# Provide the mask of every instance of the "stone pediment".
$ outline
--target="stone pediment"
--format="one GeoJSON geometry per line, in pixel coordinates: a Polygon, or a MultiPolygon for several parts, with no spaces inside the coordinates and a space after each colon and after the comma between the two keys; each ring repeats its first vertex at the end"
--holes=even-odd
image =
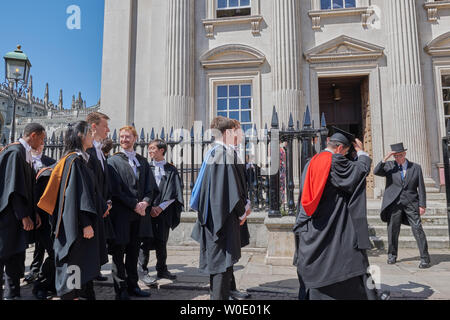
{"type": "Polygon", "coordinates": [[[376,45],[372,44],[346,36],[341,36],[339,37],[313,48],[304,53],[308,62],[313,63],[334,62],[358,60],[376,60],[383,56],[384,48],[376,45]]]}
{"type": "Polygon", "coordinates": [[[425,51],[429,54],[433,56],[450,56],[450,31],[439,36],[433,40],[425,47],[425,51]]]}
{"type": "Polygon", "coordinates": [[[266,58],[261,52],[249,46],[237,44],[233,44],[229,45],[226,45],[215,48],[207,52],[200,57],[200,61],[203,67],[207,69],[214,68],[222,68],[245,67],[256,67],[260,66],[265,62],[266,58]]]}

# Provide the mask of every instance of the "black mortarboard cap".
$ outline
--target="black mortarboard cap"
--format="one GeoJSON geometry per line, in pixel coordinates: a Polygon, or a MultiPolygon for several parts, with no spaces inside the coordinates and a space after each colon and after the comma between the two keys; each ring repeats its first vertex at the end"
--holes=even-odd
{"type": "Polygon", "coordinates": [[[332,128],[334,133],[333,134],[330,138],[330,141],[333,141],[342,143],[348,146],[352,145],[350,144],[354,142],[355,142],[355,136],[352,134],[348,132],[333,126],[332,128]]]}

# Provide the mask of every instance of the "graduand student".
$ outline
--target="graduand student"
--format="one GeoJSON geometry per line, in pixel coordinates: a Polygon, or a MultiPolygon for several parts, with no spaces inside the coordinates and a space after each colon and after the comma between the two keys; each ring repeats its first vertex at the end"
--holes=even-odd
{"type": "Polygon", "coordinates": [[[150,293],[140,289],[138,285],[139,278],[137,268],[140,243],[140,238],[150,238],[154,235],[151,227],[142,227],[143,219],[150,211],[154,199],[157,195],[158,189],[147,159],[135,153],[134,148],[138,136],[134,127],[126,126],[121,129],[119,134],[122,151],[115,154],[107,160],[112,188],[112,199],[113,205],[110,216],[114,231],[115,237],[110,247],[113,263],[112,270],[116,300],[130,300],[130,295],[140,297],[149,297],[150,293]]]}
{"type": "Polygon", "coordinates": [[[87,164],[90,156],[85,151],[92,147],[93,135],[87,122],[80,121],[72,125],[69,124],[64,136],[64,156],[58,163],[53,170],[46,188],[38,204],[39,208],[51,215],[52,227],[55,237],[53,246],[55,256],[56,278],[56,286],[57,294],[64,300],[74,300],[79,299],[91,281],[100,274],[100,260],[98,234],[98,213],[100,209],[95,195],[95,178],[87,164]],[[75,280],[70,279],[74,276],[75,280]]]}
{"type": "Polygon", "coordinates": [[[159,193],[155,199],[149,217],[143,218],[151,221],[142,227],[151,227],[153,232],[153,238],[147,238],[142,242],[139,259],[139,268],[144,275],[142,280],[147,285],[153,285],[157,280],[148,275],[148,270],[149,254],[150,250],[156,250],[157,265],[156,263],[157,278],[163,278],[172,280],[176,280],[176,275],[169,272],[166,262],[167,258],[167,245],[170,229],[174,230],[180,223],[181,216],[184,206],[182,183],[177,169],[166,161],[165,157],[167,150],[167,143],[159,138],[149,143],[149,158],[152,159],[150,166],[156,181],[159,193]]]}
{"type": "Polygon", "coordinates": [[[377,294],[373,287],[369,288],[366,284],[370,282],[368,272],[369,263],[366,250],[371,248],[366,215],[366,178],[370,170],[371,160],[369,156],[363,149],[362,143],[349,133],[335,128],[336,132],[329,140],[326,149],[312,158],[307,164],[302,175],[300,190],[301,200],[294,230],[298,238],[297,255],[298,272],[305,285],[308,298],[312,300],[333,299],[342,300],[377,299],[377,294]],[[345,156],[349,151],[352,143],[359,157],[356,161],[350,161],[345,156]]]}
{"type": "Polygon", "coordinates": [[[228,300],[230,296],[230,288],[233,271],[233,265],[239,261],[241,254],[240,226],[244,223],[247,217],[246,212],[247,195],[241,186],[234,150],[227,145],[232,145],[234,140],[233,129],[234,125],[231,120],[223,117],[217,117],[212,120],[211,127],[215,141],[213,147],[208,153],[202,165],[199,176],[194,187],[190,205],[194,210],[198,211],[198,218],[193,229],[191,237],[200,243],[199,271],[210,275],[210,282],[211,300],[228,300]]]}
{"type": "Polygon", "coordinates": [[[25,266],[25,251],[29,242],[30,231],[41,224],[38,215],[33,223],[34,213],[34,199],[33,188],[35,175],[33,171],[31,149],[37,149],[42,145],[46,135],[44,126],[34,123],[29,123],[24,130],[24,137],[18,141],[4,148],[0,153],[0,172],[3,177],[9,176],[9,179],[0,179],[0,279],[5,279],[5,291],[3,295],[3,283],[0,283],[0,299],[11,300],[20,298],[20,278],[24,276],[25,266]]]}

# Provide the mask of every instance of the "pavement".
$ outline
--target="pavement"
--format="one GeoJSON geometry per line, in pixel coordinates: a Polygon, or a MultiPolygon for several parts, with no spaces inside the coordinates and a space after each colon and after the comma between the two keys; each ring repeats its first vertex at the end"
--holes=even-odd
{"type": "MultiPolygon", "coordinates": [[[[418,265],[420,260],[417,249],[399,249],[399,256],[396,265],[390,265],[386,264],[387,256],[385,251],[375,250],[369,251],[369,258],[373,271],[372,275],[376,283],[381,283],[381,291],[390,291],[392,300],[450,300],[450,249],[430,249],[432,266],[428,269],[419,269],[418,265]]],[[[250,300],[296,300],[298,292],[298,280],[295,266],[271,266],[264,263],[266,252],[262,249],[243,249],[242,258],[234,268],[238,289],[246,291],[251,294],[250,300]]],[[[150,288],[139,281],[140,288],[151,293],[151,297],[137,300],[209,300],[209,276],[198,272],[198,261],[199,257],[198,248],[192,247],[169,247],[167,264],[170,271],[177,275],[177,280],[173,281],[164,279],[158,280],[158,287],[150,288]]],[[[111,276],[111,262],[102,267],[102,275],[109,277],[107,282],[95,282],[96,295],[98,300],[114,300],[115,296],[111,276]]],[[[22,300],[34,300],[31,290],[32,286],[22,282],[22,300]]],[[[152,250],[149,264],[150,274],[156,277],[155,265],[157,260],[152,250]]],[[[32,259],[33,248],[27,249],[26,270],[27,272],[32,259]]]]}

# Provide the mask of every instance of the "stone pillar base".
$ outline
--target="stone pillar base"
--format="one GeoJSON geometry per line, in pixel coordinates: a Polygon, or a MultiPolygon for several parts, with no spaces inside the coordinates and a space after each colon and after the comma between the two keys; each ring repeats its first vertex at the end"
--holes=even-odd
{"type": "Polygon", "coordinates": [[[274,218],[266,217],[264,223],[268,232],[268,239],[267,252],[264,264],[276,266],[293,266],[293,259],[295,251],[295,243],[293,229],[295,222],[295,217],[287,216],[288,217],[274,218]]]}

